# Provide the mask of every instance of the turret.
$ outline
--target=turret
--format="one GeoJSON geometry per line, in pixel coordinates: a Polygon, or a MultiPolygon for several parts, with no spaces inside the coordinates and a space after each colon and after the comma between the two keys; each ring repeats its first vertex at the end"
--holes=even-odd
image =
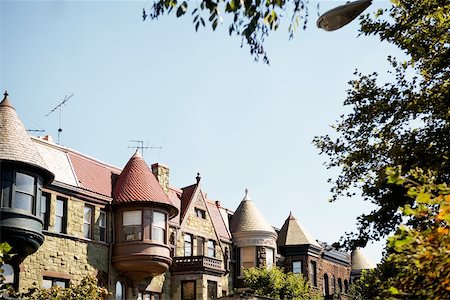
{"type": "Polygon", "coordinates": [[[112,262],[115,268],[136,283],[147,277],[152,277],[164,273],[169,267],[172,262],[168,240],[168,220],[177,215],[178,210],[171,202],[146,163],[138,151],[129,160],[116,182],[113,194],[113,207],[115,219],[115,241],[113,245],[112,262]]]}
{"type": "Polygon", "coordinates": [[[254,203],[248,194],[248,190],[246,190],[244,198],[231,218],[230,223],[230,229],[233,239],[237,261],[236,264],[236,271],[238,278],[236,284],[238,288],[243,286],[242,278],[244,270],[253,267],[271,267],[275,264],[275,260],[277,247],[276,242],[277,238],[277,234],[271,225],[267,222],[254,203]]]}
{"type": "Polygon", "coordinates": [[[8,93],[6,91],[0,106],[0,199],[1,203],[0,216],[1,242],[7,242],[13,247],[12,252],[17,254],[16,259],[20,261],[37,250],[42,244],[44,240],[43,230],[43,222],[41,218],[41,191],[42,187],[52,182],[54,178],[53,173],[49,171],[47,167],[18,116],[8,97],[8,93]]]}

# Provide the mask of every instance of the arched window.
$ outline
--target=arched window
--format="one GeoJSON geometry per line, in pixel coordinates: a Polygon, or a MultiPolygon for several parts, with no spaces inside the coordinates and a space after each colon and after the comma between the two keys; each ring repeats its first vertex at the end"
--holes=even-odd
{"type": "Polygon", "coordinates": [[[335,294],[336,292],[336,279],[334,275],[332,275],[331,282],[331,294],[335,294]]]}
{"type": "Polygon", "coordinates": [[[125,284],[121,281],[117,281],[116,283],[115,292],[115,300],[125,300],[126,298],[125,284]]]}
{"type": "Polygon", "coordinates": [[[15,272],[13,266],[9,264],[5,264],[1,265],[0,269],[3,270],[2,276],[3,275],[4,277],[4,283],[7,284],[14,284],[15,274],[15,272]]]}
{"type": "Polygon", "coordinates": [[[345,293],[348,293],[348,282],[346,278],[344,281],[344,289],[345,293]]]}
{"type": "Polygon", "coordinates": [[[324,295],[327,296],[330,294],[329,287],[329,279],[327,274],[324,274],[324,295]]]}
{"type": "Polygon", "coordinates": [[[342,282],[341,278],[338,278],[338,283],[339,293],[342,293],[343,291],[342,286],[342,282]]]}

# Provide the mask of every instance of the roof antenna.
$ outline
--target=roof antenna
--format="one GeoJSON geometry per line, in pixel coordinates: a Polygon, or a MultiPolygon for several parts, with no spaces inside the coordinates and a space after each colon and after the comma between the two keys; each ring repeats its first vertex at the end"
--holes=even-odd
{"type": "Polygon", "coordinates": [[[50,115],[52,113],[59,108],[59,121],[58,138],[57,143],[60,144],[60,135],[62,131],[61,125],[62,117],[62,106],[66,104],[66,103],[70,98],[74,96],[74,94],[69,95],[71,96],[65,96],[62,102],[61,102],[54,108],[48,113],[44,116],[46,117],[50,115]]]}
{"type": "Polygon", "coordinates": [[[142,150],[141,151],[142,156],[144,156],[144,149],[160,149],[164,148],[162,146],[158,147],[148,146],[144,146],[144,141],[142,140],[130,140],[130,142],[135,143],[137,144],[134,146],[128,146],[128,148],[138,149],[142,150]]]}

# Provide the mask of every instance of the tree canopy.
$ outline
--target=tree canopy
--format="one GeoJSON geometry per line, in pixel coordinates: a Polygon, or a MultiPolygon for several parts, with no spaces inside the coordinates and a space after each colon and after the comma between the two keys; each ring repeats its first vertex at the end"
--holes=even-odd
{"type": "Polygon", "coordinates": [[[315,300],[323,299],[318,291],[311,289],[307,280],[301,274],[285,273],[280,267],[273,267],[269,269],[265,267],[260,268],[251,268],[244,271],[244,284],[256,294],[260,296],[267,296],[276,299],[283,299],[300,300],[304,299],[315,300]]]}
{"type": "Polygon", "coordinates": [[[450,188],[447,184],[437,184],[435,173],[430,171],[426,172],[420,169],[411,170],[406,176],[401,176],[401,168],[387,168],[388,182],[405,186],[408,190],[407,194],[414,202],[407,204],[399,210],[408,219],[419,221],[416,228],[402,224],[395,233],[388,240],[386,256],[376,269],[365,272],[359,281],[353,284],[350,289],[354,299],[447,299],[450,292],[450,188]]]}
{"type": "Polygon", "coordinates": [[[408,56],[407,61],[399,61],[393,57],[387,57],[391,66],[390,75],[391,80],[382,83],[377,73],[365,74],[356,71],[350,85],[344,105],[350,108],[350,113],[342,115],[334,126],[335,133],[315,138],[314,142],[322,154],[328,155],[327,167],[340,169],[340,174],[329,181],[333,183],[332,192],[332,201],[344,196],[352,197],[359,190],[365,200],[373,203],[378,207],[371,212],[358,217],[358,229],[356,233],[349,234],[344,241],[345,246],[352,248],[365,245],[370,240],[378,240],[395,231],[404,220],[414,226],[421,221],[405,217],[398,209],[414,201],[407,196],[405,187],[387,182],[386,168],[401,165],[405,171],[419,167],[425,170],[433,170],[438,181],[447,183],[450,178],[450,38],[450,2],[446,0],[426,0],[422,1],[408,0],[394,0],[391,8],[379,11],[372,15],[367,14],[362,18],[360,33],[366,35],[377,35],[382,41],[386,41],[402,49],[408,56]]]}
{"type": "Polygon", "coordinates": [[[270,61],[264,48],[264,41],[271,31],[277,30],[282,19],[286,17],[290,18],[288,29],[289,35],[291,38],[298,27],[305,28],[308,14],[307,0],[210,0],[192,1],[186,0],[182,1],[172,0],[156,0],[149,9],[143,8],[143,19],[156,19],[166,14],[170,14],[180,17],[191,14],[196,31],[201,27],[211,26],[212,30],[216,30],[217,27],[225,18],[229,24],[228,31],[230,35],[242,36],[242,42],[248,44],[252,56],[257,60],[261,57],[266,64],[270,61]]]}

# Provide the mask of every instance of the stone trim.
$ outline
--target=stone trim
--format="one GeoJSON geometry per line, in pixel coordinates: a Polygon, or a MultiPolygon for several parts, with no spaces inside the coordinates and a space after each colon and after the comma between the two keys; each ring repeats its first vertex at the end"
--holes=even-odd
{"type": "Polygon", "coordinates": [[[47,277],[58,278],[63,279],[70,280],[72,279],[72,275],[67,274],[58,272],[50,271],[41,271],[42,278],[43,277],[47,277]]]}

